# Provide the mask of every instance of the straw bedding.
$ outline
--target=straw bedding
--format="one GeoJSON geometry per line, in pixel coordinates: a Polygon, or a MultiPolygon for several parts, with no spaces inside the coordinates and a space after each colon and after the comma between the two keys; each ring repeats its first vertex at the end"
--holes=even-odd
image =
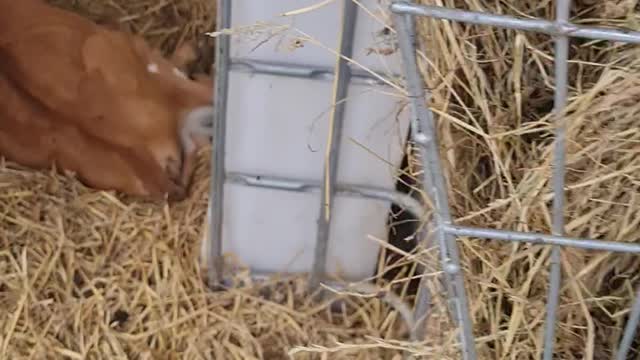
{"type": "MultiPolygon", "coordinates": [[[[397,359],[405,352],[432,359],[457,358],[454,334],[446,316],[435,275],[429,283],[434,295],[427,340],[420,344],[405,343],[406,333],[398,315],[376,297],[341,295],[347,301],[339,314],[329,312],[327,303],[312,303],[305,292],[304,278],[275,279],[265,283],[251,283],[242,271],[234,274],[238,287],[224,292],[210,292],[204,287],[197,257],[207,198],[208,161],[205,148],[190,200],[174,205],[143,203],[111,193],[88,190],[68,175],[56,175],[54,171],[31,171],[3,162],[0,171],[0,353],[2,359],[40,358],[91,359],[287,358],[288,351],[295,358],[397,359]]],[[[546,36],[423,20],[418,22],[427,85],[433,90],[433,108],[441,117],[439,128],[453,213],[460,223],[509,229],[548,232],[550,228],[550,163],[552,132],[548,115],[553,101],[553,42],[546,36]],[[426,72],[426,58],[433,66],[426,72]]],[[[636,47],[574,39],[571,50],[568,120],[567,231],[570,235],[631,241],[639,238],[640,206],[640,132],[635,120],[640,114],[640,53],[636,47]]],[[[540,357],[550,249],[539,246],[509,244],[466,238],[460,242],[480,359],[531,359],[540,357]]],[[[563,286],[558,320],[557,359],[610,358],[620,337],[640,268],[638,257],[568,249],[563,252],[563,286]]],[[[120,1],[52,1],[102,22],[119,20],[127,29],[143,34],[169,54],[180,42],[196,40],[204,50],[212,43],[200,34],[212,29],[213,1],[189,0],[162,2],[120,1]]],[[[573,6],[580,23],[636,27],[635,1],[579,1],[573,6]]],[[[473,1],[423,0],[427,3],[516,15],[553,17],[553,3],[529,0],[473,1]]],[[[430,251],[425,255],[428,273],[437,274],[436,253],[430,251]]],[[[210,55],[205,50],[195,67],[205,70],[210,55]]]]}

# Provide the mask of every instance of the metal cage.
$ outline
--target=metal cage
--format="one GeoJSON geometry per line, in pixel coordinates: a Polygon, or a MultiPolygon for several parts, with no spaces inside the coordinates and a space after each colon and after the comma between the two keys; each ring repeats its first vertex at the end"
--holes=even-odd
{"type": "MultiPolygon", "coordinates": [[[[555,325],[561,281],[560,256],[561,246],[595,250],[640,254],[640,244],[564,237],[565,122],[561,115],[567,103],[567,77],[569,38],[576,37],[640,44],[640,32],[575,25],[569,22],[570,0],[556,0],[556,20],[529,19],[433,6],[417,5],[407,1],[395,1],[390,6],[398,36],[411,109],[411,134],[423,162],[422,189],[433,201],[435,209],[433,226],[440,252],[440,262],[445,274],[445,286],[453,322],[458,328],[463,359],[476,359],[475,343],[457,245],[458,236],[547,245],[553,246],[550,264],[550,287],[547,300],[543,359],[552,359],[555,339],[555,325]],[[556,82],[554,102],[555,136],[552,183],[553,191],[552,222],[552,234],[544,234],[471,227],[455,225],[450,213],[445,181],[439,155],[434,115],[426,105],[428,98],[417,64],[414,16],[418,16],[548,34],[555,39],[555,76],[556,82]]],[[[426,212],[425,206],[410,196],[391,190],[336,183],[336,169],[339,150],[333,140],[323,182],[329,186],[286,179],[271,179],[248,174],[226,174],[224,160],[228,81],[228,72],[231,65],[229,35],[222,33],[216,43],[215,115],[214,122],[215,135],[213,148],[210,211],[211,239],[209,277],[212,286],[221,281],[222,271],[221,255],[223,192],[225,181],[249,186],[273,188],[297,192],[322,191],[322,200],[315,254],[310,286],[315,288],[323,278],[331,218],[326,205],[336,193],[394,202],[419,216],[426,212]]],[[[353,21],[356,5],[352,0],[344,0],[343,27],[340,50],[341,57],[335,74],[337,90],[333,99],[337,105],[333,108],[334,140],[339,139],[344,105],[339,102],[345,97],[347,83],[353,79],[366,76],[353,73],[343,58],[350,56],[353,33],[353,21]]],[[[617,353],[617,360],[625,360],[640,322],[640,289],[639,287],[617,353]]],[[[422,322],[429,308],[429,297],[425,286],[421,286],[413,317],[415,341],[424,336],[422,322]]],[[[230,28],[231,0],[218,0],[218,30],[230,28]]],[[[303,70],[285,69],[253,64],[253,70],[273,73],[298,71],[299,76],[310,77],[319,75],[303,70]]],[[[331,71],[320,75],[332,76],[331,71]]]]}

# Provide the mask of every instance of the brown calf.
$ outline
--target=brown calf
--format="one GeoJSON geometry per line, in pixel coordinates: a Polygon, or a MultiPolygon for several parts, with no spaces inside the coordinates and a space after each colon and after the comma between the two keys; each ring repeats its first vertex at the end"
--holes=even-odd
{"type": "Polygon", "coordinates": [[[35,167],[43,167],[55,162],[63,169],[75,171],[90,186],[106,189],[116,189],[126,193],[158,197],[166,193],[174,200],[185,197],[196,149],[205,140],[210,129],[206,122],[211,118],[212,87],[179,76],[171,63],[149,48],[143,40],[135,36],[101,27],[75,14],[55,8],[39,0],[0,1],[0,67],[3,96],[0,132],[0,153],[12,160],[35,167]],[[82,150],[83,154],[73,154],[77,150],[82,150]],[[38,143],[48,145],[39,148],[38,143]]]}

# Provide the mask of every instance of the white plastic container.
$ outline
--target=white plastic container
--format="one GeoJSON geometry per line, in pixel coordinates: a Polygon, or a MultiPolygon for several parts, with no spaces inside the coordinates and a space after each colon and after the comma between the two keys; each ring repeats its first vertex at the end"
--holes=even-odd
{"type": "MultiPolygon", "coordinates": [[[[324,159],[329,128],[332,88],[332,82],[231,71],[230,75],[226,143],[226,164],[228,172],[239,172],[322,182],[324,159]]],[[[226,184],[224,197],[223,252],[233,252],[236,258],[259,273],[308,272],[312,265],[320,203],[320,194],[306,194],[226,184]]],[[[390,87],[351,84],[344,116],[343,136],[339,159],[338,182],[381,187],[392,189],[397,167],[402,159],[404,142],[408,127],[408,109],[402,109],[399,94],[390,87]]],[[[333,207],[327,268],[329,274],[353,281],[372,276],[380,247],[369,236],[386,240],[386,226],[389,204],[375,200],[337,197],[333,207]]],[[[322,8],[301,15],[274,19],[280,13],[317,4],[317,1],[283,0],[262,1],[248,0],[233,0],[233,28],[260,22],[292,24],[332,49],[336,48],[342,1],[336,1],[322,8]]],[[[287,42],[299,32],[289,29],[286,38],[276,37],[256,48],[262,37],[248,43],[242,36],[232,36],[232,58],[282,62],[333,68],[337,56],[326,49],[308,42],[296,51],[278,50],[277,42],[287,42]]],[[[360,9],[356,30],[354,59],[381,73],[399,73],[398,53],[391,56],[367,55],[380,39],[376,36],[385,26],[360,9]]],[[[377,11],[378,1],[361,1],[371,11],[377,11]]]]}

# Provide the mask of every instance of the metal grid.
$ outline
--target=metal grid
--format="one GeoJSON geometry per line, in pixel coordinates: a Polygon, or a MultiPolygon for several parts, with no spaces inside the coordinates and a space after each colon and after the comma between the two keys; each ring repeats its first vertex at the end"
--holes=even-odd
{"type": "MultiPolygon", "coordinates": [[[[424,190],[435,203],[434,225],[440,252],[440,261],[444,272],[448,301],[454,324],[460,328],[459,337],[463,359],[476,359],[475,343],[456,241],[459,236],[548,245],[553,246],[545,328],[544,359],[552,359],[555,335],[555,324],[561,279],[560,264],[560,247],[565,246],[586,249],[640,254],[640,244],[573,238],[564,236],[565,125],[562,115],[567,102],[567,76],[569,37],[578,37],[640,44],[640,32],[610,29],[576,25],[569,22],[569,0],[557,0],[555,21],[528,19],[433,6],[416,5],[405,1],[394,2],[389,8],[393,13],[402,57],[412,113],[411,134],[421,156],[425,170],[420,181],[424,190]],[[419,16],[542,33],[553,36],[555,40],[555,79],[554,117],[556,125],[552,183],[554,197],[552,213],[552,235],[461,226],[454,225],[450,213],[444,176],[438,153],[438,143],[433,114],[426,105],[427,98],[417,64],[414,16],[419,16]]],[[[222,283],[222,249],[223,191],[225,182],[247,186],[301,192],[320,191],[322,195],[316,246],[310,284],[314,288],[324,277],[332,199],[337,194],[394,202],[419,217],[426,212],[425,206],[406,194],[392,190],[335,183],[344,101],[350,81],[377,83],[375,78],[351,69],[345,59],[351,56],[356,9],[354,1],[344,0],[339,56],[335,71],[308,67],[231,60],[229,35],[222,33],[216,44],[216,58],[214,136],[210,209],[211,240],[209,272],[210,286],[222,283]],[[224,159],[228,84],[229,70],[239,68],[256,73],[301,77],[311,80],[332,80],[334,84],[333,100],[335,104],[330,118],[333,134],[330,143],[330,155],[325,167],[323,183],[312,183],[291,179],[270,178],[258,174],[226,173],[224,159]]],[[[617,360],[626,359],[640,321],[640,290],[639,286],[617,354],[617,360]]],[[[426,287],[422,286],[413,316],[412,338],[419,341],[424,335],[419,320],[424,319],[429,307],[429,297],[426,287]]],[[[217,25],[219,30],[230,28],[231,0],[218,0],[217,25]]]]}
{"type": "MultiPolygon", "coordinates": [[[[562,114],[566,106],[568,89],[567,78],[569,37],[580,37],[640,44],[640,33],[634,32],[576,25],[569,22],[570,0],[556,0],[556,21],[537,19],[522,19],[509,16],[467,11],[434,6],[422,6],[404,2],[396,2],[391,5],[391,10],[395,15],[395,23],[398,33],[412,106],[416,142],[427,156],[425,171],[429,174],[429,195],[433,197],[436,209],[435,222],[438,230],[436,235],[440,240],[442,266],[447,274],[448,297],[453,304],[454,322],[461,327],[460,340],[464,359],[476,359],[472,329],[454,236],[464,236],[512,241],[521,241],[554,245],[551,256],[550,285],[547,302],[543,359],[552,359],[555,336],[555,325],[561,279],[560,258],[560,246],[568,246],[602,250],[638,253],[640,246],[636,244],[608,242],[564,237],[565,132],[566,126],[562,114]],[[439,163],[437,142],[432,112],[425,105],[425,93],[422,80],[416,62],[416,43],[412,19],[415,15],[480,25],[488,25],[511,29],[533,31],[553,36],[555,41],[555,92],[554,101],[555,137],[552,182],[553,193],[552,222],[552,236],[487,229],[452,226],[441,167],[439,163]]],[[[617,359],[626,359],[640,316],[640,295],[636,297],[617,355],[617,359]]]]}

